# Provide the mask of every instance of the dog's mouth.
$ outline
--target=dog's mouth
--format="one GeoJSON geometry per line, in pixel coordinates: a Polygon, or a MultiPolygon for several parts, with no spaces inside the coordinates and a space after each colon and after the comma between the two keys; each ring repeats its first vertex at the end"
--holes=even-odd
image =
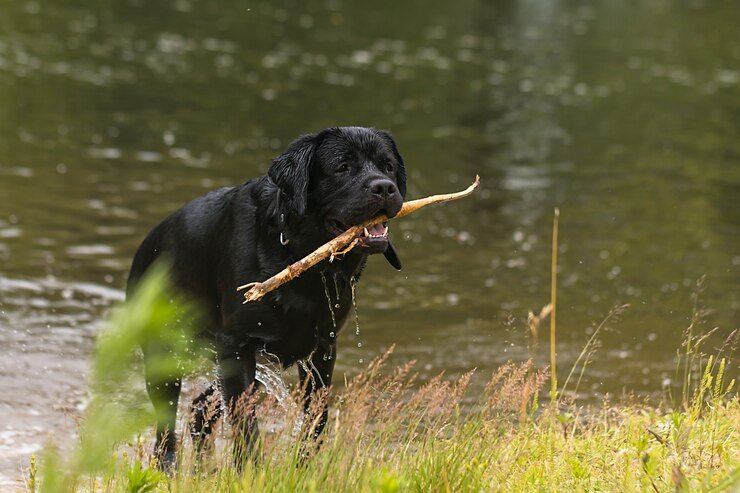
{"type": "MultiPolygon", "coordinates": [[[[385,252],[388,245],[388,235],[389,229],[387,221],[364,228],[359,237],[358,247],[363,248],[363,253],[372,254],[385,252]]],[[[334,219],[328,219],[326,223],[327,230],[335,236],[337,236],[349,229],[349,226],[338,220],[334,219]]]]}
{"type": "Polygon", "coordinates": [[[388,233],[389,229],[386,222],[381,222],[370,227],[366,227],[359,237],[359,245],[364,249],[368,250],[368,253],[384,253],[388,245],[388,233]]]}

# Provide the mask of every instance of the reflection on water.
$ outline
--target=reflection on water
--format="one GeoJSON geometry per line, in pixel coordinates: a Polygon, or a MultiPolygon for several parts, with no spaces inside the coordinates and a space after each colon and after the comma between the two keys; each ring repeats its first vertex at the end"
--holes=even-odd
{"type": "MultiPolygon", "coordinates": [[[[350,5],[338,0],[279,6],[272,2],[127,2],[13,2],[3,7],[0,28],[0,380],[14,392],[0,395],[0,406],[22,417],[8,433],[39,420],[32,415],[81,402],[85,356],[108,308],[119,301],[133,251],[151,226],[185,201],[218,186],[235,184],[265,171],[270,159],[297,134],[336,124],[372,125],[393,130],[409,165],[410,198],[462,188],[479,172],[483,188],[469,200],[432,209],[391,226],[406,269],[399,275],[374,258],[357,291],[363,332],[346,330],[341,337],[337,371],[350,373],[395,342],[395,362],[417,359],[423,376],[477,367],[486,372],[507,359],[527,358],[526,311],[539,309],[549,298],[549,246],[552,209],[561,207],[559,326],[561,368],[569,368],[597,322],[616,304],[632,305],[603,337],[600,351],[585,373],[583,399],[630,391],[658,397],[673,375],[675,351],[691,313],[690,295],[699,276],[708,276],[703,296],[712,310],[708,323],[729,330],[740,324],[740,112],[740,38],[733,2],[548,3],[528,1],[388,2],[350,5]]],[[[544,365],[546,347],[536,356],[544,365]]]]}

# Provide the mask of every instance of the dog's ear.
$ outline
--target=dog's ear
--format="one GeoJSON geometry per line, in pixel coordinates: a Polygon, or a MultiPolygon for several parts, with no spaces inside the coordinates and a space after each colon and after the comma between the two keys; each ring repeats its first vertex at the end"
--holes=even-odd
{"type": "Polygon", "coordinates": [[[385,258],[395,269],[400,271],[402,269],[402,265],[397,253],[393,245],[389,240],[387,248],[384,254],[385,258]]]}
{"type": "Polygon", "coordinates": [[[273,160],[268,170],[268,175],[288,199],[292,208],[299,216],[305,214],[307,207],[309,183],[313,158],[319,141],[319,134],[308,134],[300,137],[291,143],[284,152],[273,160]]]}
{"type": "MultiPolygon", "coordinates": [[[[396,184],[401,195],[405,200],[406,192],[406,174],[404,161],[398,149],[394,139],[390,133],[386,131],[380,130],[379,133],[386,141],[391,148],[392,151],[397,162],[396,173],[396,184]]],[[[389,240],[388,246],[384,254],[387,261],[396,269],[400,271],[402,269],[402,265],[396,249],[389,240]]]]}
{"type": "Polygon", "coordinates": [[[391,148],[392,151],[397,162],[396,173],[395,172],[396,184],[401,195],[405,200],[406,192],[406,174],[404,161],[398,150],[395,140],[389,132],[382,130],[378,130],[379,134],[384,138],[391,148]]]}

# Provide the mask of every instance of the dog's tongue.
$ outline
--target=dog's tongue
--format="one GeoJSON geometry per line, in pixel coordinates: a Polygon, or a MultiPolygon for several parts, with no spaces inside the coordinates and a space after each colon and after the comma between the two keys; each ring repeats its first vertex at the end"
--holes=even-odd
{"type": "Polygon", "coordinates": [[[386,229],[381,222],[372,226],[367,228],[369,233],[372,235],[382,235],[385,233],[386,229]]]}

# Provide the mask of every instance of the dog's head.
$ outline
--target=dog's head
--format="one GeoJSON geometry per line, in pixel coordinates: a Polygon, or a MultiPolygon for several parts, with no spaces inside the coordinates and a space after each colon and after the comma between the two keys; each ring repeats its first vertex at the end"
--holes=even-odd
{"type": "MultiPolygon", "coordinates": [[[[392,218],[400,211],[406,192],[406,176],[403,160],[391,135],[385,131],[360,127],[338,127],[303,136],[291,143],[283,154],[274,159],[268,173],[280,190],[281,199],[285,202],[280,209],[287,209],[290,223],[295,227],[296,223],[310,224],[312,231],[303,230],[303,237],[310,236],[320,244],[340,234],[352,226],[382,213],[392,218]]],[[[400,270],[400,263],[388,238],[388,224],[380,224],[368,229],[360,238],[358,247],[363,254],[384,253],[393,266],[400,270]]]]}

